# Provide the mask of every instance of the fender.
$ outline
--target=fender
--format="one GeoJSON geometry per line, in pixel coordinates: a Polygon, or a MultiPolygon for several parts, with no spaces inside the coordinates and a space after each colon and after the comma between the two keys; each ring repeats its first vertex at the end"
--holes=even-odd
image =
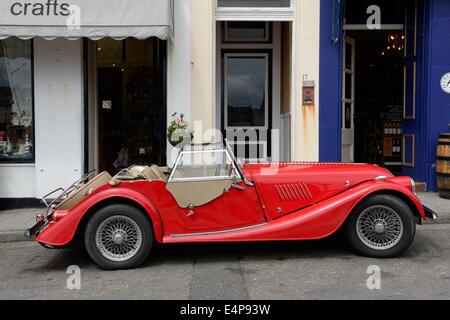
{"type": "Polygon", "coordinates": [[[50,221],[48,225],[36,238],[37,242],[57,247],[65,246],[70,243],[73,239],[83,218],[88,213],[90,209],[104,201],[115,198],[120,199],[125,199],[134,202],[143,208],[147,213],[153,225],[154,234],[156,242],[162,242],[163,228],[161,219],[157,209],[148,197],[144,194],[134,189],[126,187],[125,183],[119,186],[113,187],[109,186],[105,186],[96,191],[91,195],[86,198],[77,205],[69,210],[65,211],[55,211],[58,221],[50,221]]]}
{"type": "Polygon", "coordinates": [[[227,232],[204,234],[193,234],[175,237],[169,236],[164,236],[163,243],[215,242],[271,241],[288,240],[316,240],[325,238],[334,233],[342,226],[352,211],[358,204],[362,200],[372,194],[380,192],[393,192],[402,195],[410,200],[416,207],[421,217],[425,219],[425,213],[419,199],[415,196],[413,192],[404,186],[403,178],[399,177],[383,181],[370,181],[364,182],[333,197],[268,222],[265,224],[238,230],[231,230],[227,232]]]}
{"type": "MultiPolygon", "coordinates": [[[[380,181],[376,182],[376,185],[382,184],[381,189],[377,188],[377,190],[370,193],[374,193],[385,190],[393,192],[403,194],[404,198],[409,200],[411,205],[413,205],[417,212],[421,218],[426,220],[427,218],[424,208],[421,201],[417,196],[411,189],[411,178],[403,176],[396,177],[390,178],[384,181],[380,181]]],[[[369,196],[370,194],[366,195],[369,196]]]]}

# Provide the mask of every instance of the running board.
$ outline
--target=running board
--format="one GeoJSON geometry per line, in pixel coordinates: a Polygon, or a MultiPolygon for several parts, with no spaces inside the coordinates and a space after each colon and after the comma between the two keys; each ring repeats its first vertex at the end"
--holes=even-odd
{"type": "Polygon", "coordinates": [[[197,236],[205,236],[223,234],[236,232],[243,231],[255,228],[261,227],[267,225],[267,223],[264,223],[260,224],[244,227],[232,229],[218,231],[208,232],[195,233],[183,234],[177,234],[169,235],[169,237],[174,238],[192,237],[197,236]]]}

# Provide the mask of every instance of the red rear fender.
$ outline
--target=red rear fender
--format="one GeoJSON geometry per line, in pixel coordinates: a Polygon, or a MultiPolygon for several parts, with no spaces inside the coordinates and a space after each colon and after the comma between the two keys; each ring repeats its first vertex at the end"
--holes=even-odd
{"type": "Polygon", "coordinates": [[[94,193],[73,208],[67,211],[62,215],[57,222],[50,222],[48,227],[39,234],[36,239],[38,242],[58,247],[67,245],[72,241],[82,221],[86,221],[91,215],[103,205],[126,202],[137,206],[147,213],[153,225],[154,234],[156,242],[162,242],[163,229],[161,219],[155,205],[142,193],[134,189],[118,186],[116,187],[108,187],[94,193]]]}

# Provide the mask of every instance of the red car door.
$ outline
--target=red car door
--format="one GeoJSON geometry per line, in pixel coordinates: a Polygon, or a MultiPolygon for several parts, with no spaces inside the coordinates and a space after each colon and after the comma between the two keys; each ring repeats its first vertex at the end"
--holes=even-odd
{"type": "Polygon", "coordinates": [[[239,190],[232,187],[217,198],[203,205],[191,207],[183,208],[179,206],[173,196],[169,192],[168,197],[172,199],[172,206],[162,208],[160,212],[163,222],[165,235],[174,235],[220,231],[229,230],[254,225],[264,222],[264,216],[259,204],[255,189],[256,188],[244,186],[245,190],[239,190]]]}
{"type": "Polygon", "coordinates": [[[212,150],[207,158],[204,154],[184,152],[179,161],[175,164],[175,168],[166,184],[167,198],[166,203],[159,206],[165,235],[176,235],[230,230],[259,224],[265,221],[264,215],[260,205],[255,187],[246,185],[242,182],[231,161],[224,150],[212,150]]]}

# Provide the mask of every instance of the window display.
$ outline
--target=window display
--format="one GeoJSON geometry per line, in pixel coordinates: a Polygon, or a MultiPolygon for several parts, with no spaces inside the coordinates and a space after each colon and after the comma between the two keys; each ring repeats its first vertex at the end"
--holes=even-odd
{"type": "Polygon", "coordinates": [[[33,101],[32,78],[32,49],[30,40],[21,40],[17,38],[9,38],[0,41],[0,162],[28,162],[33,161],[33,142],[34,138],[33,131],[33,101]]]}

